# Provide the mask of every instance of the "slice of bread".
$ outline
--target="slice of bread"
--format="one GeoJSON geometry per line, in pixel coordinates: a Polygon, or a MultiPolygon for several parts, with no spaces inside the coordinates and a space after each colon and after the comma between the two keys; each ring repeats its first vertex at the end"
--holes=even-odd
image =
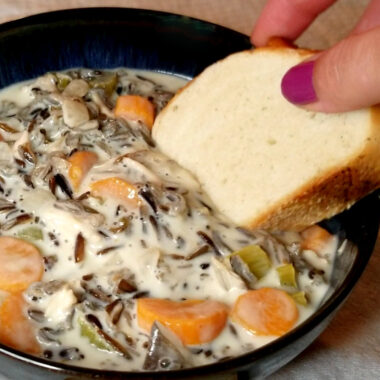
{"type": "Polygon", "coordinates": [[[284,99],[280,90],[281,79],[288,69],[312,55],[311,51],[282,47],[266,47],[234,54],[210,66],[176,95],[154,122],[153,136],[160,149],[194,174],[219,210],[237,224],[249,228],[290,229],[297,230],[334,215],[349,207],[357,200],[380,186],[380,108],[376,107],[342,114],[326,114],[307,111],[291,104],[284,99]]]}

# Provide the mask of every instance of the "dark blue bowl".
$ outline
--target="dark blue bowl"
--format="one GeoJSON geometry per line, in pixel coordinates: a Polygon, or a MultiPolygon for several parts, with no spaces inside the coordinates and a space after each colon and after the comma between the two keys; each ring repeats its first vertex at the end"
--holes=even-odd
{"type": "MultiPolygon", "coordinates": [[[[251,48],[248,37],[228,29],[213,24],[190,18],[166,13],[132,9],[106,8],[94,8],[47,13],[0,25],[0,88],[16,82],[32,78],[51,70],[60,70],[72,67],[109,68],[122,66],[170,73],[191,78],[208,65],[236,51],[251,48]]],[[[333,271],[331,292],[314,315],[289,333],[275,341],[255,351],[227,361],[201,367],[164,373],[126,373],[88,369],[55,363],[19,352],[0,344],[0,373],[12,379],[139,379],[181,379],[185,378],[200,379],[206,378],[221,379],[244,379],[267,376],[291,360],[309,345],[324,329],[358,280],[373,250],[379,225],[380,203],[378,194],[374,193],[358,203],[348,211],[324,223],[327,228],[356,244],[357,250],[349,250],[338,257],[333,271]]]]}

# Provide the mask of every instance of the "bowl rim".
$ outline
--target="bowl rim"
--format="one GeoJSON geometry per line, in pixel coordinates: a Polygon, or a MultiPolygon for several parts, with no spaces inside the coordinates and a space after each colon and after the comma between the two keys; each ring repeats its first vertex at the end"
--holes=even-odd
{"type": "MultiPolygon", "coordinates": [[[[231,373],[248,366],[272,353],[288,346],[302,336],[311,331],[320,324],[339,307],[350,293],[362,274],[372,254],[376,242],[376,238],[379,225],[380,217],[376,217],[371,227],[369,243],[363,251],[356,255],[353,264],[345,278],[324,304],[303,322],[286,334],[259,348],[230,359],[201,366],[171,371],[119,371],[95,369],[88,367],[81,367],[63,363],[55,362],[16,350],[0,343],[0,354],[23,363],[65,375],[83,375],[90,374],[94,377],[101,378],[127,376],[138,376],[142,379],[163,376],[167,378],[177,379],[182,377],[214,375],[221,372],[231,373]]],[[[85,7],[60,10],[35,14],[0,24],[0,33],[14,28],[29,27],[44,22],[49,18],[52,24],[59,22],[68,22],[90,12],[128,12],[167,17],[174,17],[178,20],[189,20],[195,23],[211,26],[218,30],[234,34],[246,40],[248,36],[232,29],[193,17],[168,12],[137,8],[107,7],[85,7]]],[[[372,194],[374,201],[379,202],[379,196],[372,194]]]]}
{"type": "MultiPolygon", "coordinates": [[[[213,22],[204,20],[191,16],[165,11],[134,7],[133,8],[116,6],[106,6],[102,7],[92,6],[87,7],[72,8],[49,11],[23,16],[23,17],[3,22],[0,22],[0,32],[8,31],[12,28],[23,27],[28,27],[39,24],[39,20],[45,22],[47,17],[50,23],[54,23],[59,20],[64,21],[69,21],[69,17],[57,19],[60,16],[70,16],[71,14],[74,16],[88,15],[88,12],[129,12],[139,14],[168,17],[173,17],[179,20],[182,19],[183,21],[188,20],[192,22],[202,24],[206,26],[211,26],[216,29],[227,32],[229,34],[234,34],[242,38],[249,40],[249,36],[231,28],[223,26],[213,22]]],[[[92,21],[102,21],[100,19],[92,21]]]]}

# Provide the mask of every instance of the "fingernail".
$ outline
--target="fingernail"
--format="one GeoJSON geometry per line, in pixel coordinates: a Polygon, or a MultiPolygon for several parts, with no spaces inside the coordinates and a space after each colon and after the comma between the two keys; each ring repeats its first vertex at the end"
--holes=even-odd
{"type": "Polygon", "coordinates": [[[317,99],[313,84],[313,70],[315,61],[308,61],[300,64],[291,68],[284,76],[281,83],[281,88],[283,96],[290,102],[294,104],[301,105],[310,103],[316,101],[317,99]]]}

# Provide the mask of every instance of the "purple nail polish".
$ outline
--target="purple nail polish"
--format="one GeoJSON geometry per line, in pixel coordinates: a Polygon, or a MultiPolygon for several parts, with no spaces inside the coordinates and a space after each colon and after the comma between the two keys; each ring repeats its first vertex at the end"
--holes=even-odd
{"type": "Polygon", "coordinates": [[[308,61],[300,64],[291,68],[284,76],[281,83],[281,88],[283,96],[289,101],[294,104],[301,105],[310,103],[316,101],[317,97],[313,85],[313,70],[315,61],[308,61]]]}

